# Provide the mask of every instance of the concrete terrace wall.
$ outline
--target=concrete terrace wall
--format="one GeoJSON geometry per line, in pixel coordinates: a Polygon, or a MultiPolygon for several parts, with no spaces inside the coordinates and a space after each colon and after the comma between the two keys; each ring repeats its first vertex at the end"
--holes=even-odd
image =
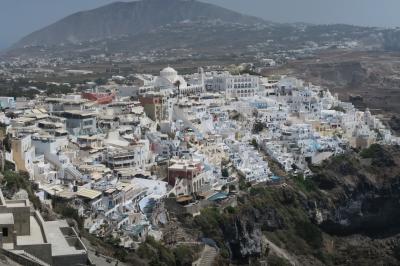
{"type": "Polygon", "coordinates": [[[47,238],[43,227],[45,222],[37,210],[33,214],[34,218],[36,219],[41,231],[42,237],[43,235],[44,244],[24,245],[19,245],[18,248],[23,250],[28,253],[36,257],[49,264],[52,264],[53,260],[52,257],[51,244],[47,242],[47,238]]]}
{"type": "Polygon", "coordinates": [[[34,214],[34,216],[37,221],[41,231],[41,233],[43,237],[45,243],[49,242],[47,241],[47,237],[44,230],[44,226],[43,228],[45,222],[44,220],[38,211],[35,211],[34,214]]]}
{"type": "MultiPolygon", "coordinates": [[[[53,265],[52,261],[53,263],[51,248],[51,244],[47,243],[42,244],[22,245],[18,245],[18,249],[23,250],[27,253],[28,253],[51,265],[53,265]]],[[[58,264],[53,264],[56,265],[58,264]]]]}
{"type": "Polygon", "coordinates": [[[176,202],[176,198],[166,198],[165,201],[165,206],[168,210],[168,211],[172,212],[176,214],[190,214],[192,215],[198,213],[204,208],[208,207],[212,205],[212,202],[206,200],[202,200],[197,203],[198,204],[184,206],[179,204],[176,202]]]}
{"type": "Polygon", "coordinates": [[[42,264],[31,260],[27,258],[14,253],[4,249],[1,249],[1,253],[3,254],[12,260],[22,265],[27,266],[43,266],[42,264]]]}
{"type": "Polygon", "coordinates": [[[53,264],[51,265],[58,266],[63,266],[82,265],[87,265],[88,261],[88,257],[87,254],[72,254],[74,255],[69,255],[57,256],[53,257],[53,264]]]}

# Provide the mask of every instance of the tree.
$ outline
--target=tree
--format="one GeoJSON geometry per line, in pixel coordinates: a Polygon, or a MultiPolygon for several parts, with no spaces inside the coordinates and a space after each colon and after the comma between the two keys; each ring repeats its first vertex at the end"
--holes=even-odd
{"type": "Polygon", "coordinates": [[[95,80],[95,83],[98,85],[103,85],[107,84],[107,81],[109,81],[105,78],[99,78],[95,80]]]}
{"type": "Polygon", "coordinates": [[[180,88],[181,84],[180,80],[176,80],[174,84],[175,88],[176,87],[178,91],[178,100],[180,96],[180,88]]]}
{"type": "Polygon", "coordinates": [[[221,171],[222,176],[226,178],[229,177],[229,172],[227,168],[223,168],[221,171]]]}
{"type": "Polygon", "coordinates": [[[254,134],[258,134],[260,132],[264,129],[264,124],[262,122],[258,121],[254,123],[253,128],[253,132],[254,134]]]}
{"type": "Polygon", "coordinates": [[[258,147],[258,144],[256,139],[254,138],[253,138],[251,143],[253,147],[254,146],[257,150],[258,147]]]}
{"type": "Polygon", "coordinates": [[[174,84],[174,85],[178,90],[178,94],[180,94],[180,88],[181,84],[180,80],[176,80],[174,84]]]}
{"type": "Polygon", "coordinates": [[[175,87],[177,87],[179,93],[181,83],[180,80],[176,80],[174,84],[175,87]]]}

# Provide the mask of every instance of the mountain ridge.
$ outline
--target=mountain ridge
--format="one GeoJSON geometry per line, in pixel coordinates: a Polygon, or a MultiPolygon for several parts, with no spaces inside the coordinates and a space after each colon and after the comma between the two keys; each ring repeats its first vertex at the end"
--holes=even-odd
{"type": "Polygon", "coordinates": [[[65,58],[84,57],[102,54],[109,55],[122,53],[126,57],[140,58],[144,55],[158,61],[174,59],[207,60],[218,56],[232,59],[232,56],[255,56],[261,54],[272,57],[284,51],[297,53],[300,57],[305,55],[295,51],[303,51],[309,54],[317,50],[356,45],[352,49],[399,51],[400,31],[340,24],[324,25],[317,25],[305,23],[276,23],[239,13],[216,5],[195,0],[142,0],[131,2],[116,2],[94,9],[75,13],[28,35],[4,51],[2,57],[6,58],[21,57],[58,57],[65,58]]]}
{"type": "Polygon", "coordinates": [[[143,33],[150,32],[166,25],[173,24],[184,21],[213,20],[227,23],[254,24],[263,24],[269,23],[263,19],[241,14],[212,4],[191,0],[140,0],[142,1],[124,2],[115,2],[92,10],[82,11],[72,14],[42,29],[35,31],[24,37],[12,46],[12,48],[20,48],[27,45],[53,45],[65,43],[74,43],[118,37],[126,35],[133,36],[143,33]]]}

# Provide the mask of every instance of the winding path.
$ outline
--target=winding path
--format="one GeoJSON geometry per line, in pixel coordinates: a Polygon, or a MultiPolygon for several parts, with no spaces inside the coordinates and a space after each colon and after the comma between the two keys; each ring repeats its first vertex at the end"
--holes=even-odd
{"type": "Polygon", "coordinates": [[[217,255],[217,251],[215,248],[208,245],[205,245],[205,246],[199,259],[191,264],[193,265],[191,266],[212,266],[215,259],[217,255]]]}
{"type": "Polygon", "coordinates": [[[279,247],[275,244],[269,240],[264,236],[263,238],[263,242],[270,247],[270,252],[272,252],[276,254],[276,255],[285,259],[292,265],[295,266],[299,266],[301,265],[296,258],[295,258],[285,250],[279,247]]]}

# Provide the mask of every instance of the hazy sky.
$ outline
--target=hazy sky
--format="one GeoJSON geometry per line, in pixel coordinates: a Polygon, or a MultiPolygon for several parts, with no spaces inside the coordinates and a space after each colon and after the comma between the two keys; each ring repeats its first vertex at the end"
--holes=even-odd
{"type": "MultiPolygon", "coordinates": [[[[202,1],[213,3],[238,11],[278,22],[306,22],[327,24],[330,23],[342,23],[360,25],[382,26],[387,27],[400,26],[400,0],[204,0],[202,1]]],[[[89,9],[113,2],[115,0],[0,0],[0,48],[6,47],[32,31],[39,29],[68,15],[77,11],[89,9]]]]}

